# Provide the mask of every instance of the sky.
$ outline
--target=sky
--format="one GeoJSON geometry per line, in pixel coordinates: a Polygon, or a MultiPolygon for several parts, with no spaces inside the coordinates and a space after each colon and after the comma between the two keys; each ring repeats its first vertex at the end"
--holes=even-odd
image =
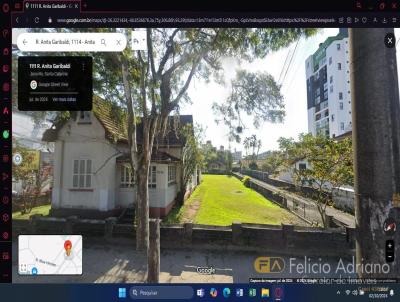
{"type": "MultiPolygon", "coordinates": [[[[269,122],[265,122],[256,130],[252,124],[252,118],[245,119],[245,124],[246,128],[242,135],[242,139],[255,133],[262,142],[262,146],[261,151],[277,149],[278,147],[277,141],[279,137],[292,137],[297,138],[300,133],[304,132],[308,132],[307,113],[307,101],[305,67],[305,60],[317,50],[319,45],[329,36],[335,36],[338,32],[337,28],[329,29],[323,29],[316,35],[306,39],[302,38],[299,42],[291,63],[283,81],[284,76],[281,77],[281,92],[284,98],[286,114],[284,122],[275,124],[269,122]]],[[[215,116],[211,108],[214,102],[220,103],[225,100],[230,91],[228,86],[223,86],[212,82],[208,83],[196,78],[187,92],[192,100],[192,104],[185,105],[181,109],[181,114],[192,114],[195,123],[202,125],[205,130],[204,140],[211,140],[214,146],[224,145],[226,149],[229,147],[228,130],[225,125],[215,123],[215,116]]],[[[268,72],[278,81],[286,59],[288,52],[293,53],[296,47],[296,43],[292,43],[289,47],[268,55],[263,59],[259,59],[251,63],[242,63],[240,66],[238,60],[231,58],[226,58],[223,65],[225,81],[229,84],[229,79],[233,78],[237,69],[241,68],[254,72],[258,71],[263,72],[268,72]]],[[[235,149],[244,151],[242,143],[231,142],[231,150],[235,149]]]]}
{"type": "MultiPolygon", "coordinates": [[[[261,152],[278,149],[278,137],[290,137],[297,138],[300,133],[308,132],[306,83],[305,68],[305,60],[317,50],[320,43],[324,42],[327,37],[334,36],[338,33],[338,28],[320,29],[317,34],[309,38],[300,39],[296,49],[296,42],[279,51],[271,53],[263,59],[256,60],[251,63],[240,63],[236,58],[224,58],[223,63],[225,83],[229,83],[239,68],[253,72],[257,71],[270,73],[281,86],[281,90],[284,100],[286,115],[284,122],[276,124],[265,122],[256,130],[252,124],[252,118],[243,118],[246,128],[242,135],[242,142],[245,137],[255,134],[262,142],[261,152]],[[287,71],[283,68],[286,58],[290,58],[294,52],[293,58],[287,71]],[[279,76],[286,73],[286,76],[279,76]]],[[[193,104],[183,105],[180,109],[180,114],[193,114],[194,122],[205,128],[204,140],[211,140],[214,146],[223,145],[228,148],[244,151],[243,144],[234,142],[229,143],[228,136],[228,130],[226,126],[215,122],[216,117],[211,108],[214,102],[221,103],[225,101],[230,91],[229,86],[225,86],[212,82],[206,83],[205,80],[193,79],[188,92],[193,104]]],[[[25,29],[13,29],[13,43],[16,43],[17,34],[27,31],[25,29]]],[[[396,28],[395,32],[396,36],[400,37],[400,29],[396,28]]],[[[397,53],[397,61],[400,62],[399,47],[397,53]]],[[[398,62],[398,72],[400,67],[398,62]]]]}

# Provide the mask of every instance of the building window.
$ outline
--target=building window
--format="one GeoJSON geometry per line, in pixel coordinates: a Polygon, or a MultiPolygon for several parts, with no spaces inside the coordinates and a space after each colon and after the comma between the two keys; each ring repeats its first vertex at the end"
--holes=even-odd
{"type": "Polygon", "coordinates": [[[333,87],[334,86],[330,85],[330,93],[333,93],[333,87]]]}
{"type": "Polygon", "coordinates": [[[343,93],[341,92],[339,92],[339,100],[342,100],[343,98],[343,93]]]}
{"type": "Polygon", "coordinates": [[[122,165],[121,168],[121,172],[120,187],[124,188],[128,188],[133,187],[134,183],[134,174],[130,165],[122,165]]]}
{"type": "Polygon", "coordinates": [[[341,67],[341,63],[338,63],[337,66],[338,66],[338,70],[339,70],[343,69],[341,67]]]}
{"type": "Polygon", "coordinates": [[[174,165],[169,165],[168,168],[168,183],[172,183],[176,181],[176,166],[174,165]]]}
{"type": "Polygon", "coordinates": [[[337,50],[340,50],[341,49],[341,45],[339,44],[337,44],[337,50]]]}
{"type": "Polygon", "coordinates": [[[88,159],[82,159],[78,160],[74,160],[73,163],[73,188],[91,188],[92,182],[91,183],[92,171],[92,160],[88,159]]]}
{"type": "Polygon", "coordinates": [[[340,129],[343,130],[344,130],[344,124],[342,121],[340,124],[340,129]]]}
{"type": "Polygon", "coordinates": [[[330,76],[330,83],[333,83],[333,76],[330,76]]]}
{"type": "Polygon", "coordinates": [[[334,119],[335,117],[333,113],[331,116],[331,121],[334,122],[334,119]]]}
{"type": "Polygon", "coordinates": [[[333,64],[332,63],[332,57],[329,57],[329,65],[333,64]]]}
{"type": "Polygon", "coordinates": [[[149,170],[148,185],[149,188],[156,188],[156,175],[157,171],[156,170],[156,166],[150,166],[149,170]]]}
{"type": "Polygon", "coordinates": [[[339,105],[340,110],[343,110],[343,102],[340,102],[339,105]]]}

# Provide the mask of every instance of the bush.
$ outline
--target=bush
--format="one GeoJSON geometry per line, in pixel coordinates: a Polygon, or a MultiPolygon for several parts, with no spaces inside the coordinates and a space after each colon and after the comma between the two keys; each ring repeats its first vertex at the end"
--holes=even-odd
{"type": "Polygon", "coordinates": [[[242,183],[245,185],[243,186],[249,187],[250,185],[250,177],[248,176],[244,176],[242,180],[242,183]]]}
{"type": "Polygon", "coordinates": [[[226,170],[218,169],[210,169],[206,171],[206,174],[221,175],[225,175],[227,174],[226,170]]]}

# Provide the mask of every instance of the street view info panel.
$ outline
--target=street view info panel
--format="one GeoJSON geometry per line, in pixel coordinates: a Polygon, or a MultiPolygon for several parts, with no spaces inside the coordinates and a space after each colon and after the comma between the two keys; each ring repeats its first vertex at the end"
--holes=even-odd
{"type": "Polygon", "coordinates": [[[400,301],[400,199],[400,107],[399,94],[400,2],[396,0],[351,0],[313,3],[309,1],[224,3],[216,1],[179,3],[175,1],[5,0],[0,7],[0,301],[112,302],[139,301],[286,301],[294,302],[381,301],[400,301]]]}

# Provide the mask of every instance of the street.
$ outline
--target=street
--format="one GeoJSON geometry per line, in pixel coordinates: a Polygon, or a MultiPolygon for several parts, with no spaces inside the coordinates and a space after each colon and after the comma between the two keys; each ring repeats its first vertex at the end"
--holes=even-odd
{"type": "MultiPolygon", "coordinates": [[[[285,277],[340,277],[335,272],[339,259],[314,257],[306,261],[304,255],[296,256],[296,260],[289,261],[291,256],[283,257],[285,261],[284,273],[268,273],[260,274],[255,272],[254,262],[257,257],[264,256],[279,256],[266,253],[262,254],[254,252],[243,252],[223,250],[216,251],[198,250],[185,250],[161,249],[160,283],[248,283],[250,277],[276,278],[285,277]],[[312,274],[308,266],[303,266],[307,261],[307,265],[314,263],[317,270],[323,267],[326,273],[328,265],[331,269],[330,273],[312,274]],[[216,272],[211,275],[197,273],[197,267],[213,267],[216,272]],[[302,275],[293,271],[303,267],[302,275]]],[[[104,244],[84,241],[83,262],[83,274],[79,276],[18,276],[18,269],[17,244],[13,243],[13,282],[20,283],[138,283],[146,281],[144,273],[146,266],[144,257],[134,250],[133,245],[118,245],[104,244]]],[[[344,265],[350,263],[351,259],[343,259],[344,265]]],[[[354,276],[353,273],[342,277],[354,276]]]]}

